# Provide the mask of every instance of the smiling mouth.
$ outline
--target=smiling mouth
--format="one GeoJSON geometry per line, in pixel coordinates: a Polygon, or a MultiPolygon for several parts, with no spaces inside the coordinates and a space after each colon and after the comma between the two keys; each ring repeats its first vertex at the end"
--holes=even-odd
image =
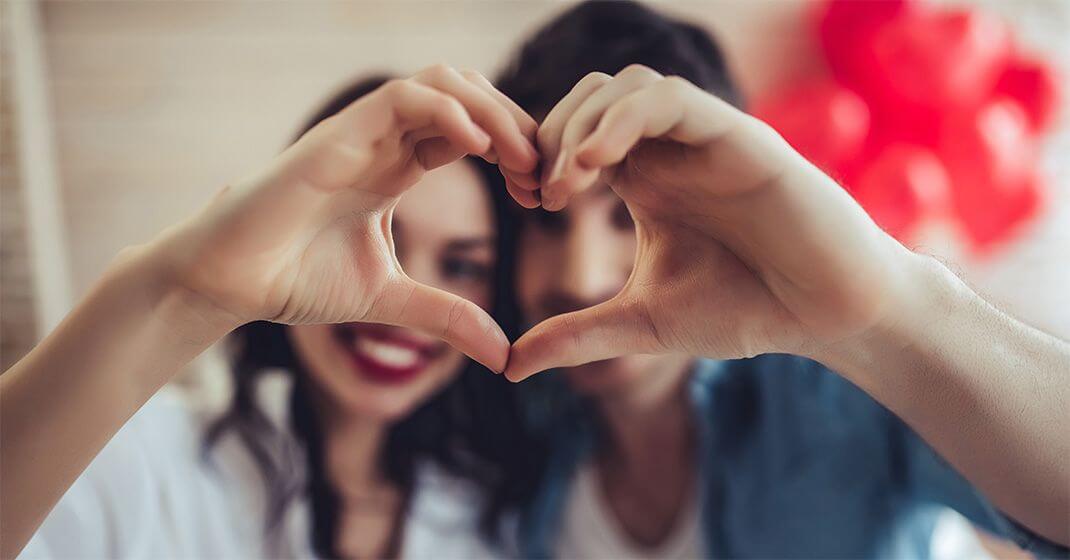
{"type": "Polygon", "coordinates": [[[357,374],[373,381],[389,384],[400,384],[410,381],[423,372],[431,361],[440,353],[439,344],[429,343],[414,339],[397,329],[372,325],[341,325],[336,328],[337,336],[355,365],[357,374]]]}

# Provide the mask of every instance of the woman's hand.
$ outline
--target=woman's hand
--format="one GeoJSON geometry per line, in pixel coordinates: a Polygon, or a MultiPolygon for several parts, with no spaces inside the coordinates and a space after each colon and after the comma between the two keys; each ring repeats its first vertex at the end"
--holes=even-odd
{"type": "Polygon", "coordinates": [[[643,66],[631,66],[614,77],[597,73],[586,76],[549,114],[537,133],[547,173],[541,184],[542,205],[548,210],[562,209],[573,194],[599,181],[607,182],[627,204],[636,224],[638,247],[632,276],[619,295],[598,306],[550,319],[536,326],[515,343],[507,373],[514,381],[552,367],[573,365],[627,354],[679,352],[718,358],[735,358],[770,352],[788,352],[812,355],[819,348],[862,333],[881,324],[901,287],[899,269],[910,254],[882,232],[840,187],[797,154],[767,126],[681,78],[667,78],[643,66]]]}
{"type": "Polygon", "coordinates": [[[259,319],[293,324],[367,321],[411,327],[438,336],[498,372],[505,364],[509,343],[495,322],[474,303],[415,282],[404,274],[392,250],[391,215],[399,197],[427,171],[473,153],[497,162],[512,185],[532,186],[538,157],[533,145],[536,123],[478,74],[435,66],[408,79],[389,82],[313,128],[260,173],[221,191],[201,213],[166,233],[148,249],[156,261],[166,265],[175,284],[202,316],[231,327],[259,319]]]}
{"type": "Polygon", "coordinates": [[[230,329],[256,319],[289,322],[373,321],[411,327],[433,333],[494,370],[504,369],[510,344],[494,321],[474,303],[414,282],[404,274],[393,252],[390,224],[397,198],[427,171],[473,153],[498,162],[512,187],[531,188],[538,157],[531,141],[536,123],[478,75],[436,66],[409,79],[390,82],[315,127],[260,173],[220,192],[202,212],[165,232],[153,242],[126,251],[45,341],[0,377],[0,439],[5,443],[0,458],[0,557],[15,557],[52,507],[108,440],[176,371],[230,329]]]}

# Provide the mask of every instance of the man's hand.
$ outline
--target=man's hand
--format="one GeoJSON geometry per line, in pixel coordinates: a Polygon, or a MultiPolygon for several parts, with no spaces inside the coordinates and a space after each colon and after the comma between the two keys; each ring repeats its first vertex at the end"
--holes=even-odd
{"type": "Polygon", "coordinates": [[[633,274],[620,294],[599,306],[549,319],[533,328],[515,344],[506,374],[515,381],[551,367],[568,366],[627,354],[679,352],[717,358],[736,358],[774,351],[812,355],[823,348],[881,326],[903,288],[902,271],[914,256],[881,231],[838,185],[798,155],[768,126],[680,78],[667,78],[643,66],[630,66],[614,77],[596,73],[588,75],[551,111],[538,131],[538,142],[545,164],[540,197],[545,210],[564,208],[571,195],[603,180],[625,201],[636,223],[638,246],[633,274]]]}
{"type": "Polygon", "coordinates": [[[718,358],[731,358],[783,351],[815,358],[852,381],[901,418],[1005,512],[1043,536],[1064,545],[1069,541],[1070,419],[1066,406],[1070,384],[1070,344],[1024,325],[988,305],[936,260],[910,252],[880,230],[840,187],[797,154],[767,126],[679,78],[665,78],[644,67],[630,67],[614,77],[592,73],[552,110],[538,132],[539,147],[551,170],[543,182],[542,204],[549,210],[562,208],[573,194],[600,180],[609,184],[627,204],[637,225],[638,247],[633,274],[619,295],[598,306],[545,320],[515,342],[506,374],[515,381],[542,370],[628,354],[676,352],[718,358]]]}

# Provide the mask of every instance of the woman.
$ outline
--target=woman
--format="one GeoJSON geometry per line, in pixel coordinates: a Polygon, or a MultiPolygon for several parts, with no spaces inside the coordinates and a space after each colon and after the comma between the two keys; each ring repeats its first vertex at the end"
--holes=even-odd
{"type": "MultiPolygon", "coordinates": [[[[86,555],[109,557],[187,556],[208,557],[486,557],[494,553],[477,535],[476,511],[485,510],[487,520],[497,518],[509,499],[482,504],[483,489],[500,482],[504,461],[524,459],[508,382],[488,374],[436,336],[397,326],[352,321],[288,326],[259,320],[242,326],[233,334],[235,390],[229,410],[209,426],[203,445],[195,445],[198,428],[186,406],[165,394],[154,399],[128,423],[62,500],[23,553],[23,557],[86,555]],[[282,412],[262,380],[279,372],[287,398],[282,412]]],[[[472,160],[455,160],[466,152],[489,153],[512,164],[532,155],[520,125],[482,80],[447,69],[434,69],[407,81],[366,80],[346,90],[322,110],[284,159],[323,136],[311,150],[312,165],[276,173],[274,179],[328,183],[339,162],[325,160],[340,153],[338,137],[376,127],[373,116],[339,124],[363,97],[395,96],[385,101],[399,116],[385,127],[413,128],[393,137],[402,165],[415,156],[418,168],[410,170],[388,165],[368,174],[382,182],[379,193],[358,186],[344,196],[393,198],[415,181],[401,200],[388,200],[388,210],[358,208],[358,212],[378,212],[380,256],[396,255],[396,280],[405,281],[405,289],[368,298],[371,311],[357,318],[422,327],[465,347],[450,330],[456,321],[481,324],[477,335],[500,333],[471,303],[494,312],[500,324],[511,332],[508,310],[502,305],[509,262],[499,247],[510,242],[503,214],[506,194],[491,189],[472,160]],[[462,147],[455,131],[441,132],[451,117],[476,130],[480,121],[493,130],[474,135],[491,150],[462,147]],[[414,98],[425,93],[432,103],[414,98]]],[[[218,223],[226,232],[254,212],[302,212],[300,206],[259,204],[218,223]]],[[[332,205],[316,209],[364,244],[370,236],[344,222],[355,219],[332,205]]],[[[332,296],[344,287],[323,282],[323,269],[298,270],[286,283],[305,280],[332,296]]],[[[249,237],[240,257],[281,261],[258,239],[249,237]]],[[[301,310],[290,322],[351,319],[338,316],[305,316],[316,310],[301,310]]],[[[300,264],[317,257],[308,250],[327,230],[315,231],[300,264]]],[[[337,249],[345,236],[328,241],[327,250],[337,249]]],[[[500,370],[505,361],[496,357],[490,365],[500,370]]]]}

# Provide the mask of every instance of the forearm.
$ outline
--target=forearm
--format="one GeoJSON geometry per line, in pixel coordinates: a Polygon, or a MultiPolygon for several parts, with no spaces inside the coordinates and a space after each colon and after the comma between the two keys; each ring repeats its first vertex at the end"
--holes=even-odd
{"type": "Polygon", "coordinates": [[[1064,544],[1070,542],[1070,415],[1070,344],[1016,321],[985,302],[943,266],[926,257],[916,256],[906,266],[916,271],[901,298],[902,309],[891,324],[822,352],[816,357],[861,387],[899,416],[989,498],[1000,509],[1048,539],[1064,544]]]}
{"type": "Polygon", "coordinates": [[[50,336],[0,378],[0,439],[4,448],[0,458],[0,492],[3,496],[0,520],[2,532],[0,556],[7,558],[15,556],[60,497],[122,425],[179,369],[227,331],[228,325],[189,306],[184,294],[172,288],[145,248],[125,251],[94,288],[50,336]]]}
{"type": "Polygon", "coordinates": [[[720,200],[712,224],[717,237],[759,274],[770,291],[801,322],[801,338],[781,340],[783,350],[810,355],[854,382],[898,415],[1005,512],[1049,539],[1066,544],[1070,538],[1070,419],[1070,344],[1022,324],[990,306],[937,261],[908,251],[876,227],[844,190],[784,146],[779,138],[758,128],[744,129],[752,135],[736,152],[721,156],[720,169],[732,161],[759,160],[747,150],[779,156],[770,160],[783,171],[754,189],[720,200]]]}

